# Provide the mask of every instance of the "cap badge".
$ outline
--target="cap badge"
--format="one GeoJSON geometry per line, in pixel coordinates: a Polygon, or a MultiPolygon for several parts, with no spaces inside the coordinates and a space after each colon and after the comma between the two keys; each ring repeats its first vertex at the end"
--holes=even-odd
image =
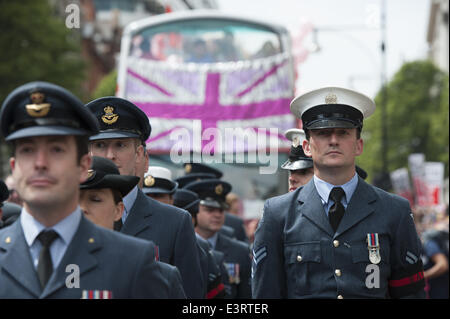
{"type": "Polygon", "coordinates": [[[298,147],[300,144],[300,137],[296,136],[294,138],[293,136],[292,144],[294,147],[298,147]]]}
{"type": "Polygon", "coordinates": [[[93,178],[96,174],[95,170],[91,169],[89,169],[87,173],[87,180],[85,181],[88,181],[92,179],[93,179],[93,178]]]}
{"type": "Polygon", "coordinates": [[[102,121],[105,123],[110,125],[114,123],[118,120],[119,116],[120,115],[114,114],[114,108],[110,106],[106,106],[104,109],[105,114],[102,117],[102,121]]]}
{"type": "Polygon", "coordinates": [[[27,104],[26,107],[27,112],[30,116],[35,117],[43,117],[47,115],[50,109],[51,104],[49,103],[41,103],[44,101],[45,97],[44,93],[39,92],[35,92],[30,95],[30,98],[32,102],[32,104],[27,104]]]}
{"type": "Polygon", "coordinates": [[[325,103],[328,104],[337,104],[337,96],[333,93],[329,93],[325,98],[325,103]]]}
{"type": "Polygon", "coordinates": [[[215,192],[217,195],[221,195],[223,191],[223,187],[222,184],[220,184],[215,187],[215,192]]]}
{"type": "Polygon", "coordinates": [[[145,186],[148,187],[152,187],[155,183],[155,178],[154,180],[153,176],[150,175],[146,177],[144,181],[145,186]]]}
{"type": "Polygon", "coordinates": [[[185,167],[185,171],[186,173],[190,173],[192,169],[192,165],[190,164],[186,164],[185,167]]]}

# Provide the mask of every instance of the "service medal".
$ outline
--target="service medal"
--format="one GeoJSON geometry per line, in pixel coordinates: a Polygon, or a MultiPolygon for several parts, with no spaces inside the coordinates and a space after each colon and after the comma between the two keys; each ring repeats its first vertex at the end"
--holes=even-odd
{"type": "Polygon", "coordinates": [[[369,255],[369,259],[372,264],[376,264],[380,263],[381,259],[380,251],[379,238],[378,233],[368,233],[367,235],[367,239],[369,255]]]}

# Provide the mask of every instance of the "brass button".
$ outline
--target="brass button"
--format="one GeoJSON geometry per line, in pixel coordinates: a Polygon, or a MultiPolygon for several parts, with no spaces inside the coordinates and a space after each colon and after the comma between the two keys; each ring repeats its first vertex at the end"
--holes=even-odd
{"type": "Polygon", "coordinates": [[[297,257],[297,261],[300,262],[302,261],[302,256],[298,255],[297,257]]]}
{"type": "Polygon", "coordinates": [[[337,298],[338,299],[344,299],[342,295],[338,295],[337,298]]]}
{"type": "Polygon", "coordinates": [[[336,276],[340,277],[341,275],[342,274],[340,269],[336,269],[335,272],[336,276]]]}
{"type": "Polygon", "coordinates": [[[339,241],[338,240],[334,240],[333,243],[334,247],[336,247],[336,249],[339,245],[339,241]]]}

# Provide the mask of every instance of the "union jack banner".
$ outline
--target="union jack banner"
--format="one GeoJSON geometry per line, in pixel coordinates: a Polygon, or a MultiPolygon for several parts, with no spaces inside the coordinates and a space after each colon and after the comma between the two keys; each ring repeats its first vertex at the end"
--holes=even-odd
{"type": "Polygon", "coordinates": [[[139,107],[149,116],[152,132],[147,144],[151,152],[167,153],[180,144],[179,138],[182,134],[187,135],[187,140],[181,141],[185,148],[188,143],[189,151],[195,150],[196,141],[200,141],[202,152],[208,146],[211,152],[230,153],[255,151],[273,146],[289,148],[289,143],[284,136],[284,131],[295,126],[295,118],[290,112],[290,102],[294,96],[294,72],[291,58],[286,52],[271,57],[249,61],[222,63],[198,64],[191,63],[181,64],[172,64],[138,58],[130,57],[126,72],[125,97],[139,107]],[[233,138],[228,138],[230,134],[234,134],[233,138]]]}

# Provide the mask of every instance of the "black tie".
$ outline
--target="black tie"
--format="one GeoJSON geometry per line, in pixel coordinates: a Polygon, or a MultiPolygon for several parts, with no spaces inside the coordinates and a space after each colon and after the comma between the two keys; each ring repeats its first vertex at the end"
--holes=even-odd
{"type": "Polygon", "coordinates": [[[52,230],[45,231],[44,229],[37,237],[42,244],[42,246],[39,257],[38,266],[37,270],[40,283],[42,288],[45,287],[53,271],[53,266],[51,257],[50,252],[50,247],[53,241],[58,238],[58,234],[52,230]]]}
{"type": "Polygon", "coordinates": [[[345,194],[344,190],[340,187],[334,187],[331,191],[329,196],[334,202],[334,203],[330,208],[328,215],[329,219],[329,221],[335,233],[341,220],[344,214],[345,210],[344,206],[341,202],[342,197],[346,195],[345,194]]]}

